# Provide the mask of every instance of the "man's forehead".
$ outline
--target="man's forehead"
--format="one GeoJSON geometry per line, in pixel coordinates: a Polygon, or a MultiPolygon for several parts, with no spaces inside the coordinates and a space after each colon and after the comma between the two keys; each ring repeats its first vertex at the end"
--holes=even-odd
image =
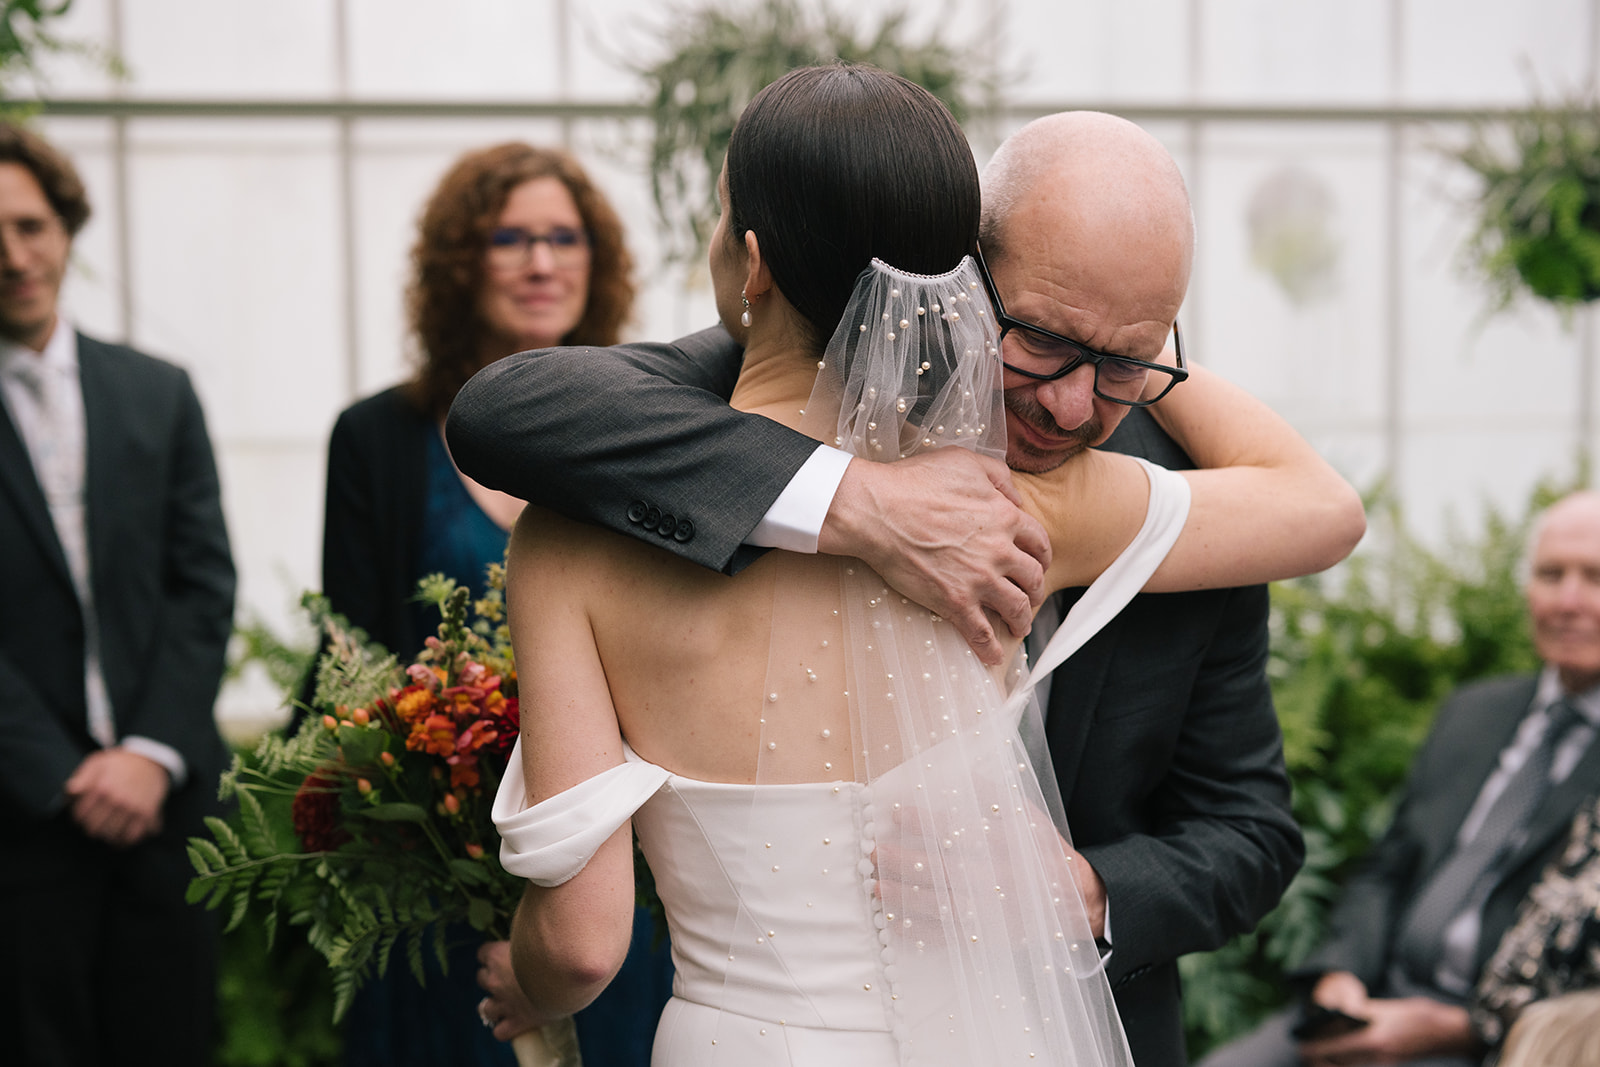
{"type": "Polygon", "coordinates": [[[31,171],[20,163],[4,162],[0,164],[0,213],[13,218],[55,214],[42,187],[31,171]]]}
{"type": "Polygon", "coordinates": [[[1551,508],[1535,528],[1533,559],[1535,565],[1575,558],[1600,559],[1600,494],[1593,495],[1585,493],[1581,498],[1567,498],[1551,508]]]}

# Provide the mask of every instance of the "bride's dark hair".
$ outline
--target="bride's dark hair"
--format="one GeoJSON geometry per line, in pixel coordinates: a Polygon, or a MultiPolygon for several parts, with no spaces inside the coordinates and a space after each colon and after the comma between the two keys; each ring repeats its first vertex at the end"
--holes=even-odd
{"type": "Polygon", "coordinates": [[[728,239],[742,242],[745,231],[754,229],[778,289],[812,327],[819,346],[831,336],[861,272],[875,256],[904,271],[931,275],[948,271],[975,248],[980,212],[978,175],[968,142],[950,113],[931,93],[902,77],[869,66],[841,64],[797,69],[763,89],[744,110],[732,133],[727,153],[728,239]]]}

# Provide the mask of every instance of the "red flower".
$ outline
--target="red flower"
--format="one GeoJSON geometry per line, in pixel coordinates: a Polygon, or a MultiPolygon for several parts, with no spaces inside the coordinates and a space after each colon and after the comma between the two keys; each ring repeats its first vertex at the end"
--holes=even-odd
{"type": "Polygon", "coordinates": [[[291,806],[292,825],[307,852],[332,851],[351,839],[349,834],[339,825],[340,803],[338,779],[321,773],[309,774],[296,793],[291,806]]]}

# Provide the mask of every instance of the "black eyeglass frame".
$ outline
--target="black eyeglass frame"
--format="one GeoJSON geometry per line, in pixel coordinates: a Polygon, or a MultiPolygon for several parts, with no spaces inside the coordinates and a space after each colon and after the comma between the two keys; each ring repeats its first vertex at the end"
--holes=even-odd
{"type": "Polygon", "coordinates": [[[1016,318],[1007,313],[980,248],[975,259],[993,305],[1002,353],[1002,366],[1007,370],[1032,380],[1044,382],[1057,380],[1073,372],[1087,362],[1095,367],[1095,394],[1103,399],[1128,407],[1144,407],[1156,403],[1189,375],[1177,320],[1173,321],[1172,330],[1177,364],[1173,367],[1133,358],[1100,352],[1072,339],[1039,326],[1016,318]],[[1004,336],[1014,328],[1044,337],[1077,353],[1077,358],[1068,361],[1055,371],[1045,374],[1022,369],[1004,361],[1004,336]],[[1156,372],[1167,376],[1168,384],[1159,394],[1148,399],[1126,400],[1101,392],[1098,380],[1101,366],[1108,361],[1113,361],[1147,372],[1156,372]]]}

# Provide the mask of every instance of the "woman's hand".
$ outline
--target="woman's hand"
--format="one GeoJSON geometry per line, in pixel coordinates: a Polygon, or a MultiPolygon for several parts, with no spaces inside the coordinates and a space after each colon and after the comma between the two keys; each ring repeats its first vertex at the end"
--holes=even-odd
{"type": "Polygon", "coordinates": [[[540,1017],[523,993],[516,979],[511,962],[509,941],[493,941],[481,945],[477,953],[480,966],[476,976],[478,984],[489,994],[478,1004],[479,1015],[486,1026],[492,1027],[493,1035],[498,1041],[507,1042],[522,1032],[544,1025],[555,1020],[540,1017]]]}

